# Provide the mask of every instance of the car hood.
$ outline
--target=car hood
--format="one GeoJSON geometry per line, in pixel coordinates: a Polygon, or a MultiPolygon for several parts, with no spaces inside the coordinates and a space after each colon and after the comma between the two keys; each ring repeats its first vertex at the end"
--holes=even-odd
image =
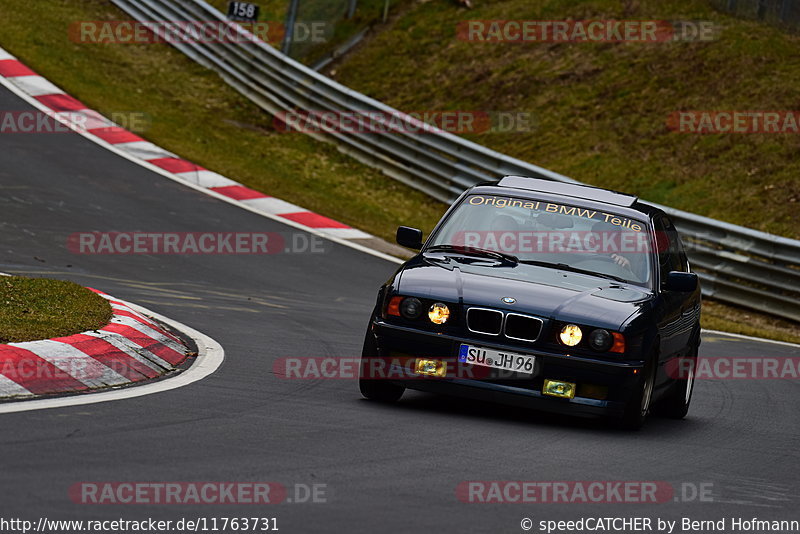
{"type": "Polygon", "coordinates": [[[619,330],[627,319],[647,305],[652,296],[648,289],[591,276],[549,268],[520,264],[515,266],[503,265],[490,261],[486,262],[465,261],[443,258],[430,259],[420,257],[408,263],[402,272],[397,289],[400,294],[410,295],[457,304],[465,307],[480,306],[529,314],[561,321],[585,324],[619,330]],[[502,300],[505,296],[517,299],[514,304],[506,304],[502,300]]]}

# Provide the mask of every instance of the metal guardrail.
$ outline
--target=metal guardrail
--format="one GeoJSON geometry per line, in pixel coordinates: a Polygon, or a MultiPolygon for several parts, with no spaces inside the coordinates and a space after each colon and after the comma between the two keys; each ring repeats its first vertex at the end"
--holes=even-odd
{"type": "Polygon", "coordinates": [[[796,0],[712,0],[712,5],[735,16],[755,19],[786,27],[796,31],[800,28],[800,2],[796,0]]]}
{"type": "MultiPolygon", "coordinates": [[[[702,279],[703,295],[800,322],[800,242],[662,206],[658,206],[671,216],[688,246],[690,261],[702,279]]],[[[399,181],[444,202],[449,202],[471,185],[506,175],[520,175],[579,184],[571,178],[503,154],[443,131],[419,134],[404,132],[357,134],[342,132],[308,133],[315,138],[336,144],[339,150],[399,181]]],[[[378,112],[395,116],[402,115],[399,111],[344,86],[285,56],[237,25],[230,23],[242,42],[199,41],[171,43],[178,49],[197,62],[219,73],[227,83],[271,114],[290,111],[378,112]]],[[[213,21],[226,24],[226,18],[203,0],[111,0],[138,21],[213,21]]]]}

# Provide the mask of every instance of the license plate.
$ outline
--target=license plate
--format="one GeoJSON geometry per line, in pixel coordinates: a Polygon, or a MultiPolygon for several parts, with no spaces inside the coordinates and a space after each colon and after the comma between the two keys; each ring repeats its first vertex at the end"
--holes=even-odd
{"type": "Polygon", "coordinates": [[[459,361],[469,364],[520,373],[533,374],[535,367],[535,356],[511,352],[503,351],[487,348],[462,344],[459,353],[459,361]]]}

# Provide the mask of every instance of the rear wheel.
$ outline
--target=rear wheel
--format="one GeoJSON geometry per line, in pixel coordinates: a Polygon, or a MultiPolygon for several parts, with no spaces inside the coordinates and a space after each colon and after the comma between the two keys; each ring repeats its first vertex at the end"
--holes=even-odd
{"type": "Polygon", "coordinates": [[[374,378],[369,378],[369,370],[373,368],[371,363],[379,358],[377,347],[374,336],[368,332],[366,336],[362,353],[359,378],[359,386],[362,396],[370,400],[388,403],[395,402],[401,398],[405,390],[404,387],[394,384],[378,376],[374,378]]]}
{"type": "Polygon", "coordinates": [[[650,408],[655,379],[656,369],[656,358],[652,357],[646,364],[643,372],[644,376],[639,389],[631,398],[626,405],[624,414],[618,423],[621,428],[632,430],[636,430],[642,427],[645,421],[650,408]]]}
{"type": "Polygon", "coordinates": [[[694,383],[695,379],[698,354],[698,343],[695,343],[689,355],[681,358],[678,365],[679,375],[676,379],[673,389],[659,404],[658,409],[659,414],[663,415],[670,418],[681,419],[687,415],[692,397],[694,383]]]}

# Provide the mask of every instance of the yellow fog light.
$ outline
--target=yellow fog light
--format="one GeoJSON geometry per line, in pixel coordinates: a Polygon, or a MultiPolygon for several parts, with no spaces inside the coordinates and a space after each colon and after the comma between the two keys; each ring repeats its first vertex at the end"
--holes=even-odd
{"type": "Polygon", "coordinates": [[[570,346],[574,346],[581,342],[582,336],[582,332],[580,328],[576,325],[572,324],[568,324],[563,327],[561,331],[559,336],[561,341],[564,345],[570,346]]]}
{"type": "Polygon", "coordinates": [[[430,307],[428,314],[429,318],[433,323],[438,324],[443,324],[449,319],[450,313],[449,308],[445,304],[437,302],[430,307]]]}
{"type": "Polygon", "coordinates": [[[441,377],[445,377],[447,372],[447,366],[446,362],[440,360],[426,359],[416,359],[415,372],[422,375],[441,377]]]}
{"type": "Polygon", "coordinates": [[[576,384],[572,383],[545,379],[542,394],[551,396],[570,399],[574,398],[576,390],[576,384]]]}

